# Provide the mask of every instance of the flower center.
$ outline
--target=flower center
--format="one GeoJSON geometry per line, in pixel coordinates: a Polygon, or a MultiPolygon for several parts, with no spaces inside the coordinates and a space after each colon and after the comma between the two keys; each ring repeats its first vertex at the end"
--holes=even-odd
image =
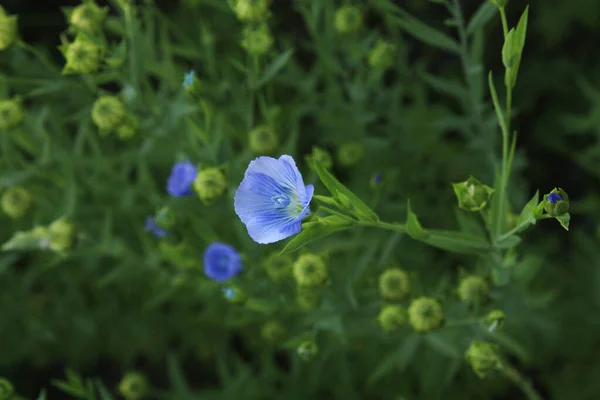
{"type": "Polygon", "coordinates": [[[288,207],[291,202],[291,200],[289,196],[285,194],[280,194],[273,197],[272,200],[278,207],[283,208],[288,207]]]}

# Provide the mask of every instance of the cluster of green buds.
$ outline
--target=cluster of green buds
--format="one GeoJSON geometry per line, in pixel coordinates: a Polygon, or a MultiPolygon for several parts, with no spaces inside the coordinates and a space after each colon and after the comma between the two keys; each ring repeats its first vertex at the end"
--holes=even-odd
{"type": "Polygon", "coordinates": [[[287,332],[286,328],[278,321],[269,321],[262,326],[261,331],[261,335],[263,339],[267,342],[271,344],[279,344],[283,341],[286,336],[287,332]]]}
{"type": "Polygon", "coordinates": [[[265,155],[272,154],[276,150],[279,145],[279,138],[272,126],[266,125],[262,125],[255,128],[249,132],[248,136],[249,146],[252,151],[257,154],[261,154],[265,155]]]}
{"type": "Polygon", "coordinates": [[[287,278],[291,276],[293,262],[294,260],[290,255],[286,254],[273,253],[263,260],[262,265],[269,278],[273,281],[277,282],[287,278]]]}
{"type": "Polygon", "coordinates": [[[462,209],[473,212],[482,210],[486,206],[495,190],[471,176],[467,181],[452,184],[455,193],[458,200],[459,206],[462,209]]]}
{"type": "Polygon", "coordinates": [[[365,152],[364,146],[359,142],[355,141],[351,141],[343,144],[338,148],[337,155],[337,160],[341,166],[348,167],[354,166],[360,162],[364,156],[365,152]]]}
{"type": "Polygon", "coordinates": [[[408,313],[405,307],[395,304],[388,304],[383,306],[378,315],[377,320],[382,329],[388,332],[394,331],[405,325],[408,320],[408,313]]]}
{"type": "Polygon", "coordinates": [[[465,356],[467,363],[471,366],[473,370],[480,378],[484,378],[491,372],[500,368],[502,364],[498,351],[498,345],[489,342],[474,340],[466,351],[465,356]]]}
{"type": "Polygon", "coordinates": [[[239,20],[245,22],[257,22],[266,20],[270,15],[269,7],[270,7],[272,0],[231,0],[230,4],[239,20]]]}
{"type": "Polygon", "coordinates": [[[227,180],[225,175],[220,169],[213,167],[209,168],[201,169],[198,173],[192,185],[195,192],[203,203],[208,204],[224,194],[227,188],[227,180]]]}
{"type": "Polygon", "coordinates": [[[8,130],[17,127],[21,123],[23,119],[22,103],[20,97],[12,97],[14,98],[0,100],[0,130],[8,130]]]}
{"type": "Polygon", "coordinates": [[[103,47],[90,37],[84,34],[78,34],[73,42],[68,42],[63,36],[61,46],[58,47],[67,61],[63,69],[63,74],[90,74],[94,73],[99,69],[103,54],[103,47]]]}
{"type": "Polygon", "coordinates": [[[18,231],[5,243],[1,246],[3,251],[14,250],[51,250],[60,253],[64,252],[73,247],[76,238],[75,229],[71,222],[67,219],[63,217],[53,221],[49,226],[38,226],[28,231],[18,231]]]}
{"type": "Polygon", "coordinates": [[[127,400],[140,400],[147,396],[149,392],[150,386],[148,380],[145,375],[139,372],[127,372],[119,383],[119,391],[122,396],[127,400]]]}
{"type": "Polygon", "coordinates": [[[103,24],[108,14],[108,7],[100,7],[92,0],[84,0],[83,4],[80,5],[73,8],[67,8],[65,11],[71,30],[77,32],[96,33],[102,30],[103,24]]]}
{"type": "Polygon", "coordinates": [[[260,56],[265,55],[272,48],[274,41],[267,23],[262,23],[258,24],[246,25],[242,31],[241,45],[250,55],[260,56]]]}
{"type": "Polygon", "coordinates": [[[457,292],[460,299],[465,302],[474,302],[479,303],[483,302],[488,298],[489,294],[489,286],[485,279],[479,276],[475,275],[468,275],[460,280],[457,292]]]}
{"type": "Polygon", "coordinates": [[[409,295],[411,290],[411,283],[408,274],[403,270],[399,268],[389,268],[380,275],[379,280],[379,291],[382,297],[387,300],[397,301],[403,299],[409,295]]]}
{"type": "Polygon", "coordinates": [[[9,46],[17,40],[17,16],[12,16],[7,14],[2,6],[0,6],[0,51],[7,49],[9,46]]]}
{"type": "Polygon", "coordinates": [[[423,333],[431,331],[441,327],[444,322],[444,315],[442,307],[438,301],[432,298],[426,297],[420,297],[412,300],[408,310],[409,322],[415,331],[423,333]]]}
{"type": "Polygon", "coordinates": [[[5,190],[2,194],[0,201],[1,208],[4,213],[13,219],[17,219],[21,218],[27,214],[33,205],[33,197],[29,191],[22,187],[12,187],[5,190]]]}
{"type": "Polygon", "coordinates": [[[376,42],[375,46],[371,49],[368,56],[368,60],[369,64],[373,69],[382,71],[388,69],[393,66],[396,53],[396,46],[393,44],[386,41],[380,39],[376,42]]]}
{"type": "Polygon", "coordinates": [[[362,28],[363,24],[363,13],[360,8],[352,5],[344,5],[336,10],[334,18],[334,22],[335,28],[339,33],[344,34],[349,34],[354,33],[358,31],[362,28]]]}
{"type": "Polygon", "coordinates": [[[114,132],[120,140],[125,140],[130,139],[137,132],[139,123],[137,118],[127,112],[124,103],[119,97],[111,95],[102,95],[95,102],[92,109],[92,120],[99,130],[101,135],[104,136],[110,133],[114,132]]]}
{"type": "Polygon", "coordinates": [[[324,260],[318,255],[311,253],[305,253],[300,255],[293,265],[293,274],[296,281],[299,286],[310,287],[319,286],[325,284],[328,279],[328,271],[324,260]]]}

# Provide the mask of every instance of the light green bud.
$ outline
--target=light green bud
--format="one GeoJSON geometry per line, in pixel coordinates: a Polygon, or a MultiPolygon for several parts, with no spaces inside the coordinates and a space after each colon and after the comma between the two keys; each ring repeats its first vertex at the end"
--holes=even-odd
{"type": "Polygon", "coordinates": [[[13,187],[7,189],[3,192],[0,200],[0,204],[3,212],[10,217],[14,219],[18,219],[26,215],[33,205],[33,198],[29,191],[21,187],[13,187]]]}
{"type": "Polygon", "coordinates": [[[506,319],[506,315],[503,311],[499,310],[494,310],[487,314],[483,321],[485,326],[489,332],[492,332],[503,327],[506,319]]]}
{"type": "Polygon", "coordinates": [[[92,110],[92,120],[100,130],[101,133],[105,134],[118,128],[124,120],[126,116],[125,106],[121,100],[115,96],[105,95],[98,98],[95,103],[92,110]]]}
{"type": "Polygon", "coordinates": [[[271,48],[274,42],[267,24],[261,24],[257,26],[247,26],[243,29],[241,45],[249,54],[260,56],[266,54],[271,48]]]}
{"type": "Polygon", "coordinates": [[[370,52],[368,57],[369,65],[373,68],[377,70],[385,70],[393,66],[394,62],[394,58],[396,53],[396,47],[394,44],[387,42],[383,40],[378,40],[378,41],[370,52]]]}
{"type": "Polygon", "coordinates": [[[458,295],[461,300],[467,302],[481,302],[486,300],[489,295],[489,286],[487,282],[482,277],[475,275],[470,275],[461,279],[458,289],[458,295]]]}
{"type": "Polygon", "coordinates": [[[483,184],[472,176],[466,181],[452,184],[455,193],[459,203],[459,208],[469,211],[480,211],[486,206],[491,196],[495,190],[488,186],[483,184]]]}
{"type": "Polygon", "coordinates": [[[75,239],[75,230],[72,224],[64,218],[61,218],[51,223],[48,227],[48,246],[51,250],[58,251],[63,251],[72,247],[75,239]]]}
{"type": "Polygon", "coordinates": [[[63,74],[70,74],[74,73],[89,74],[96,72],[99,68],[102,54],[102,49],[90,40],[80,35],[72,43],[61,46],[60,48],[66,60],[65,66],[63,70],[63,74]]]}
{"type": "Polygon", "coordinates": [[[279,139],[277,135],[274,130],[270,126],[262,125],[252,130],[249,134],[249,144],[250,148],[254,153],[261,154],[270,154],[275,151],[279,144],[279,139]]]}
{"type": "Polygon", "coordinates": [[[321,297],[319,293],[315,290],[309,287],[304,287],[298,286],[296,294],[296,302],[300,309],[305,311],[309,311],[313,310],[319,306],[321,302],[321,297]]]}
{"type": "Polygon", "coordinates": [[[198,196],[204,203],[208,203],[222,195],[225,191],[227,187],[227,183],[225,175],[217,168],[207,168],[199,171],[194,181],[193,187],[198,196]]]}
{"type": "Polygon", "coordinates": [[[408,315],[407,310],[403,307],[399,305],[392,304],[388,304],[383,306],[377,318],[379,324],[385,331],[389,332],[394,331],[406,324],[408,319],[408,315]]]}
{"type": "Polygon", "coordinates": [[[291,276],[293,261],[292,257],[290,255],[286,254],[273,253],[263,261],[263,266],[266,272],[270,279],[277,282],[291,276]]]}
{"type": "Polygon", "coordinates": [[[356,32],[362,28],[363,24],[363,13],[358,7],[350,5],[345,5],[337,9],[335,16],[334,24],[337,31],[343,34],[348,34],[356,32]]]}
{"type": "Polygon", "coordinates": [[[78,6],[72,9],[69,16],[69,22],[75,29],[87,32],[96,32],[100,30],[105,19],[108,13],[108,9],[100,7],[92,1],[78,6]]]}
{"type": "Polygon", "coordinates": [[[261,335],[263,339],[269,343],[274,344],[278,344],[282,342],[286,335],[286,328],[280,323],[276,321],[270,321],[263,325],[261,329],[261,335]]]}
{"type": "Polygon", "coordinates": [[[319,147],[315,146],[313,146],[312,151],[312,158],[321,164],[326,168],[328,169],[332,167],[333,163],[332,157],[330,153],[327,151],[319,147]]]}
{"type": "Polygon", "coordinates": [[[257,22],[266,19],[270,15],[269,8],[271,4],[272,0],[234,0],[234,10],[237,16],[240,21],[251,22],[257,22]]]}
{"type": "Polygon", "coordinates": [[[355,165],[359,163],[364,156],[365,150],[363,145],[359,142],[347,142],[339,147],[337,153],[337,159],[340,165],[346,167],[350,167],[355,165]]]}
{"type": "Polygon", "coordinates": [[[145,375],[139,372],[128,372],[122,379],[119,385],[119,391],[122,396],[127,400],[140,400],[147,396],[149,389],[149,383],[145,375]]]}
{"type": "Polygon", "coordinates": [[[299,286],[316,286],[324,284],[328,278],[328,273],[326,265],[322,258],[313,253],[306,253],[301,255],[300,255],[293,265],[293,274],[296,281],[299,286]]]}
{"type": "Polygon", "coordinates": [[[475,339],[465,353],[465,358],[467,362],[478,376],[483,379],[491,372],[501,367],[501,361],[498,352],[498,346],[492,343],[476,340],[475,339]]]}
{"type": "Polygon", "coordinates": [[[13,128],[17,126],[21,123],[23,119],[23,115],[21,102],[20,98],[16,97],[9,100],[0,100],[0,130],[7,130],[13,128]]]}
{"type": "Polygon", "coordinates": [[[133,137],[137,133],[139,125],[139,121],[137,117],[133,116],[134,115],[127,114],[124,119],[122,123],[116,128],[116,133],[120,140],[124,141],[129,139],[133,137]]]}
{"type": "Polygon", "coordinates": [[[312,341],[305,341],[300,344],[297,349],[297,353],[302,360],[307,361],[311,360],[317,355],[318,351],[318,346],[312,341]]]}
{"type": "Polygon", "coordinates": [[[438,328],[444,323],[444,314],[441,305],[435,299],[427,297],[419,297],[411,302],[408,312],[410,323],[415,330],[424,333],[438,328]]]}
{"type": "Polygon", "coordinates": [[[7,49],[10,45],[16,41],[17,37],[17,16],[10,16],[7,14],[2,6],[0,6],[0,51],[7,49]]]}
{"type": "Polygon", "coordinates": [[[411,287],[410,279],[407,273],[401,269],[397,268],[389,268],[380,275],[379,280],[379,290],[382,297],[388,300],[400,300],[406,297],[410,293],[411,287]]]}

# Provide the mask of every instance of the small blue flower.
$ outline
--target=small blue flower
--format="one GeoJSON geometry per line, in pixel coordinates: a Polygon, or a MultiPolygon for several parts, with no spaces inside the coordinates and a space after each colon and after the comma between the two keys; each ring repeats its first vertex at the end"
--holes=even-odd
{"type": "Polygon", "coordinates": [[[313,185],[304,185],[303,179],[292,157],[288,155],[283,155],[278,159],[267,157],[260,157],[250,162],[243,179],[234,196],[234,206],[236,213],[245,225],[251,238],[257,243],[266,244],[276,242],[298,233],[302,230],[301,221],[310,214],[309,204],[315,191],[313,185]]]}
{"type": "Polygon", "coordinates": [[[157,225],[156,221],[155,221],[154,217],[147,217],[145,225],[145,231],[153,233],[156,237],[161,238],[165,237],[168,233],[166,230],[157,225]]]}
{"type": "Polygon", "coordinates": [[[188,195],[192,193],[191,186],[195,179],[198,171],[198,168],[188,161],[176,163],[173,167],[170,175],[167,181],[167,190],[170,195],[176,197],[180,197],[188,195]]]}
{"type": "Polygon", "coordinates": [[[206,276],[215,281],[222,282],[237,275],[243,267],[240,255],[233,247],[224,243],[214,242],[207,247],[204,254],[204,271],[206,276]]]}
{"type": "Polygon", "coordinates": [[[547,198],[547,199],[550,203],[555,204],[564,199],[557,193],[550,193],[547,198]]]}
{"type": "Polygon", "coordinates": [[[376,184],[380,184],[383,180],[382,175],[381,173],[377,173],[374,177],[374,181],[376,184]]]}
{"type": "Polygon", "coordinates": [[[230,287],[226,287],[228,288],[223,288],[222,291],[226,299],[231,300],[234,298],[235,294],[235,289],[234,289],[230,287]]]}
{"type": "Polygon", "coordinates": [[[186,87],[191,85],[194,83],[195,75],[195,71],[192,70],[184,74],[184,80],[182,84],[183,87],[186,87]]]}

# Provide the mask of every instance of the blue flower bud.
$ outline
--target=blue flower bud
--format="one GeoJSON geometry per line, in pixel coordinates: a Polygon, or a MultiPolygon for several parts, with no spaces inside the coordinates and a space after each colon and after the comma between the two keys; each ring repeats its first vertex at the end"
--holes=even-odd
{"type": "Polygon", "coordinates": [[[154,217],[147,217],[145,225],[145,231],[150,232],[155,236],[159,238],[162,238],[168,235],[168,231],[160,227],[156,222],[154,217]]]}
{"type": "Polygon", "coordinates": [[[199,170],[195,165],[188,161],[176,163],[173,167],[170,175],[167,181],[167,192],[174,197],[180,197],[192,194],[192,186],[199,170]]]}
{"type": "Polygon", "coordinates": [[[567,214],[569,210],[570,204],[569,198],[567,194],[563,189],[559,188],[555,188],[548,194],[544,196],[544,209],[550,216],[554,217],[558,217],[567,214]]]}

